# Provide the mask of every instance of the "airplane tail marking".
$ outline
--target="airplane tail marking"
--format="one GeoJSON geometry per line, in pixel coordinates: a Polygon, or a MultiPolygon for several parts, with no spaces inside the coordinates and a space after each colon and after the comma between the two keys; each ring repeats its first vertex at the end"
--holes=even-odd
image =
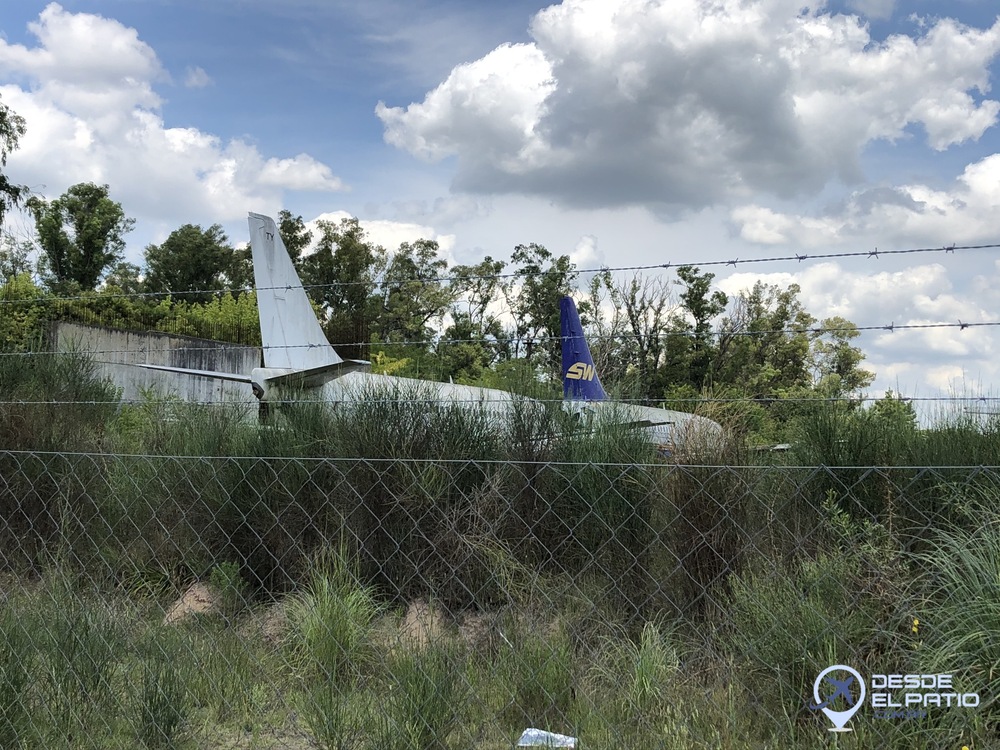
{"type": "Polygon", "coordinates": [[[593,380],[596,375],[594,366],[580,362],[575,362],[566,370],[565,377],[574,380],[593,380]]]}
{"type": "Polygon", "coordinates": [[[564,398],[572,400],[605,401],[608,397],[602,386],[591,354],[585,339],[582,326],[576,306],[572,298],[567,296],[560,299],[560,311],[562,350],[562,372],[564,392],[564,398]]]}

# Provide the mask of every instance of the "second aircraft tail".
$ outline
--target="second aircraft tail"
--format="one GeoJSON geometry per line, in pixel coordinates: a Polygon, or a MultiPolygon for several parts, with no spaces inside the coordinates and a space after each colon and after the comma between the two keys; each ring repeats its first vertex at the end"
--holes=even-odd
{"type": "Polygon", "coordinates": [[[565,296],[560,301],[561,338],[562,342],[562,375],[565,399],[573,400],[604,401],[608,399],[598,376],[591,353],[584,337],[582,326],[576,306],[572,298],[565,296]]]}

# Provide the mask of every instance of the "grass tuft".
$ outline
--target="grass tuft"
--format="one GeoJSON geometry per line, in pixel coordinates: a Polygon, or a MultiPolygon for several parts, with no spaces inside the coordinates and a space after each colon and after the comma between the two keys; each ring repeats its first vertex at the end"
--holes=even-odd
{"type": "Polygon", "coordinates": [[[373,626],[384,610],[372,591],[360,585],[348,564],[345,549],[341,548],[320,565],[303,591],[291,598],[287,607],[289,626],[289,643],[293,657],[307,675],[314,679],[348,685],[355,682],[376,664],[379,651],[373,640],[373,626]]]}

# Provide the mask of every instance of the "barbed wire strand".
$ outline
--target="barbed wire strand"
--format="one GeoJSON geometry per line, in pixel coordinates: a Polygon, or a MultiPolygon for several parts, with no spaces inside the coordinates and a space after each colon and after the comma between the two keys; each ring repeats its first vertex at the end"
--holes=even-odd
{"type": "MultiPolygon", "coordinates": [[[[760,337],[782,335],[821,335],[833,333],[897,332],[944,329],[994,328],[1000,326],[1000,321],[959,322],[946,322],[874,325],[790,328],[753,331],[712,331],[699,334],[689,331],[666,331],[662,337],[678,336],[685,338],[708,336],[713,338],[732,337],[760,337]]],[[[116,355],[161,352],[165,353],[218,352],[257,350],[271,351],[324,348],[318,344],[280,345],[262,345],[221,342],[219,345],[128,349],[53,349],[0,352],[0,357],[15,357],[66,354],[116,355]]],[[[331,345],[334,349],[338,348],[418,346],[431,348],[444,345],[476,343],[491,347],[509,344],[541,344],[565,340],[562,336],[512,336],[496,338],[445,338],[380,342],[353,342],[331,345]]],[[[635,335],[629,332],[588,334],[585,338],[590,341],[635,339],[635,335]]],[[[153,334],[169,336],[180,335],[159,331],[133,331],[126,329],[113,329],[138,335],[153,334]]]]}

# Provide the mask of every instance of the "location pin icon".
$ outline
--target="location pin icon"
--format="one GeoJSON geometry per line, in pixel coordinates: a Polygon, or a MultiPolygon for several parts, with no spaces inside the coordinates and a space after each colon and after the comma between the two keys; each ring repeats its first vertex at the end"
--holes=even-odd
{"type": "Polygon", "coordinates": [[[841,665],[835,665],[827,668],[820,673],[814,683],[814,697],[817,704],[834,726],[828,731],[841,732],[853,731],[846,724],[863,705],[866,695],[866,687],[861,674],[849,666],[841,665]],[[836,711],[823,704],[834,699],[842,695],[847,703],[853,699],[850,689],[851,679],[838,680],[831,680],[832,684],[837,688],[833,693],[825,698],[820,697],[820,686],[829,674],[836,672],[845,673],[857,681],[860,688],[860,695],[847,710],[836,711]]]}

